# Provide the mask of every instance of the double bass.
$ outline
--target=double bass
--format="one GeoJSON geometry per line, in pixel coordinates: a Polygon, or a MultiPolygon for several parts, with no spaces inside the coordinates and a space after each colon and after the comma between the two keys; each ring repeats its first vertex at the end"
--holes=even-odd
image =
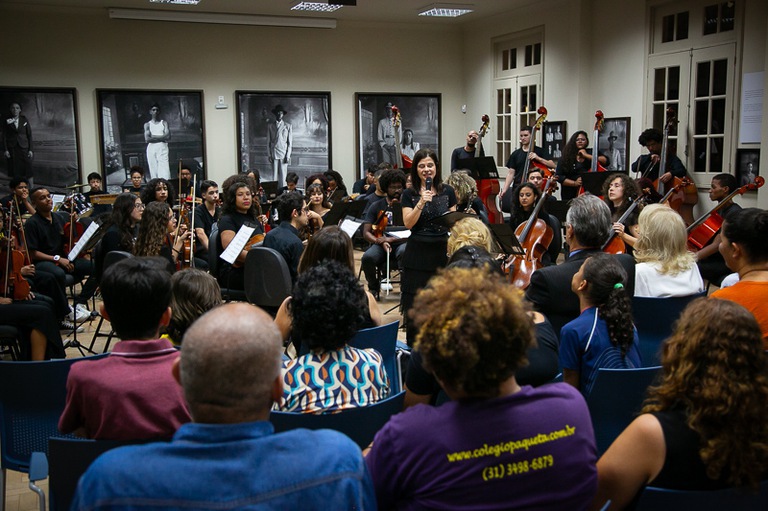
{"type": "Polygon", "coordinates": [[[743,186],[735,190],[727,196],[708,212],[692,223],[687,229],[688,235],[687,245],[689,250],[696,252],[709,244],[712,239],[716,236],[722,226],[724,219],[718,212],[736,196],[746,192],[756,190],[764,185],[765,179],[761,176],[757,176],[754,182],[743,186]]]}
{"type": "Polygon", "coordinates": [[[531,274],[542,266],[542,257],[547,251],[554,236],[554,231],[546,222],[538,217],[540,211],[547,198],[554,190],[554,184],[557,180],[549,180],[545,191],[541,196],[527,221],[516,228],[515,233],[525,253],[523,256],[514,256],[513,262],[514,268],[510,273],[510,280],[513,285],[521,289],[526,289],[530,284],[531,274]]]}
{"type": "MultiPolygon", "coordinates": [[[[600,134],[604,129],[604,115],[601,110],[597,110],[595,114],[596,120],[594,125],[593,140],[593,150],[591,160],[591,167],[589,172],[593,173],[596,172],[606,172],[607,169],[599,163],[599,153],[598,149],[599,145],[599,138],[600,134]]],[[[582,195],[585,191],[583,185],[579,187],[578,195],[582,195]]]]}
{"type": "Polygon", "coordinates": [[[547,181],[554,175],[551,169],[540,163],[531,160],[530,155],[534,150],[535,146],[536,134],[541,128],[548,115],[547,109],[543,106],[540,106],[537,111],[539,115],[531,129],[528,150],[526,151],[525,162],[522,171],[521,183],[524,183],[528,181],[528,175],[531,165],[540,170],[544,178],[542,182],[542,192],[546,191],[547,187],[547,181]]]}
{"type": "MultiPolygon", "coordinates": [[[[477,196],[480,198],[487,211],[489,222],[497,224],[503,223],[503,214],[498,210],[497,203],[497,197],[500,190],[498,179],[477,179],[476,181],[478,192],[477,196]]],[[[483,138],[490,129],[490,117],[485,113],[481,118],[482,124],[478,131],[479,135],[475,150],[475,157],[479,158],[483,138]]]]}

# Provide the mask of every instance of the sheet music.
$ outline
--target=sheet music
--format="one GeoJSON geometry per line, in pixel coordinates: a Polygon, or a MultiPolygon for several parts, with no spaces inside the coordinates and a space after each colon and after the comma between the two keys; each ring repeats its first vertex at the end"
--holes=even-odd
{"type": "Polygon", "coordinates": [[[388,236],[396,237],[400,239],[407,239],[411,236],[411,231],[409,230],[396,230],[391,231],[385,231],[388,236]]]}
{"type": "Polygon", "coordinates": [[[68,260],[72,261],[78,257],[83,248],[88,242],[92,236],[96,233],[100,226],[97,222],[92,222],[69,253],[67,257],[68,260]]]}
{"type": "Polygon", "coordinates": [[[357,230],[361,226],[363,222],[353,219],[353,217],[347,217],[341,222],[340,229],[346,233],[352,238],[357,230]]]}
{"type": "Polygon", "coordinates": [[[243,224],[237,233],[230,243],[220,256],[221,259],[231,264],[233,264],[243,249],[255,230],[255,228],[243,224]]]}

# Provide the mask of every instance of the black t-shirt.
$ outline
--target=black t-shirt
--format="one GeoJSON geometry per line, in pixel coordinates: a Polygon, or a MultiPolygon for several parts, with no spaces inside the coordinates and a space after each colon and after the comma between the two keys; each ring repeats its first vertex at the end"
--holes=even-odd
{"type": "MultiPolygon", "coordinates": [[[[252,235],[263,233],[263,229],[259,221],[247,214],[236,212],[235,213],[222,215],[218,221],[219,235],[218,244],[219,242],[219,254],[223,253],[224,248],[222,243],[221,234],[225,231],[232,231],[236,234],[243,225],[256,228],[252,235]]],[[[221,269],[222,273],[232,265],[221,259],[221,269]]]]}
{"type": "Polygon", "coordinates": [[[381,214],[383,211],[387,218],[387,226],[391,226],[394,225],[394,216],[392,206],[387,202],[386,198],[381,198],[370,205],[364,218],[364,223],[375,224],[381,219],[381,214]]]}
{"type": "MultiPolygon", "coordinates": [[[[438,194],[433,197],[432,201],[425,204],[419,218],[414,226],[410,229],[412,233],[430,236],[442,236],[448,233],[448,229],[432,224],[431,220],[449,211],[457,202],[454,189],[450,185],[443,184],[438,194]]],[[[420,199],[420,195],[418,191],[412,188],[405,189],[401,196],[401,202],[404,208],[415,208],[420,199]]]]}
{"type": "Polygon", "coordinates": [[[49,221],[37,213],[27,220],[25,227],[27,245],[30,251],[38,251],[51,256],[59,255],[65,257],[63,253],[63,229],[64,225],[61,219],[54,213],[52,213],[52,221],[49,221]]]}
{"type": "MultiPolygon", "coordinates": [[[[196,206],[194,210],[194,221],[195,229],[202,228],[207,236],[210,237],[212,226],[218,219],[220,215],[220,208],[216,206],[214,215],[211,216],[204,203],[196,206]]],[[[196,246],[196,252],[203,252],[205,251],[201,244],[197,243],[196,246]]]]}
{"type": "MultiPolygon", "coordinates": [[[[522,173],[528,153],[520,148],[519,148],[512,152],[505,166],[510,169],[515,169],[515,175],[513,183],[509,188],[512,188],[521,183],[522,173]]],[[[546,160],[550,160],[551,158],[549,154],[542,148],[535,145],[533,151],[538,156],[546,160]]],[[[529,172],[535,167],[531,164],[529,164],[529,172]]]]}

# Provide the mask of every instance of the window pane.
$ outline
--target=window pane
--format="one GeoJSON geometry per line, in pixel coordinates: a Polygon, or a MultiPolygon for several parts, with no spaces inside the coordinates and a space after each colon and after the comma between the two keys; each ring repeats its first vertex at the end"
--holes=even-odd
{"type": "Polygon", "coordinates": [[[504,121],[504,138],[505,140],[509,140],[511,135],[512,130],[511,125],[512,117],[510,116],[505,116],[504,121]]]}
{"type": "Polygon", "coordinates": [[[710,62],[706,61],[697,63],[696,80],[696,88],[695,97],[699,98],[702,97],[706,97],[710,95],[710,62]]]}
{"type": "Polygon", "coordinates": [[[508,70],[509,68],[509,50],[503,50],[502,55],[502,70],[508,70]]]}
{"type": "Polygon", "coordinates": [[[708,109],[709,105],[707,100],[704,100],[695,102],[695,120],[694,135],[707,135],[708,118],[708,109]]]}
{"type": "Polygon", "coordinates": [[[716,99],[712,100],[711,128],[710,133],[713,134],[724,134],[725,114],[725,98],[721,99],[716,99]]]}
{"type": "Polygon", "coordinates": [[[679,111],[677,103],[669,103],[666,108],[672,108],[674,112],[675,120],[672,124],[670,128],[670,133],[669,131],[670,136],[676,136],[679,123],[679,111]]]}
{"type": "Polygon", "coordinates": [[[662,43],[671,42],[674,38],[674,15],[663,16],[662,23],[662,43]]]}
{"type": "Polygon", "coordinates": [[[689,14],[686,10],[686,12],[677,13],[677,29],[676,40],[684,40],[688,38],[689,14]]]}
{"type": "Polygon", "coordinates": [[[509,59],[510,57],[509,69],[516,69],[517,65],[517,48],[512,48],[510,51],[509,59]]]}
{"type": "Polygon", "coordinates": [[[706,138],[694,139],[694,146],[695,150],[694,159],[694,172],[706,172],[707,139],[706,138]]]}
{"type": "Polygon", "coordinates": [[[735,2],[726,2],[721,4],[721,8],[720,29],[721,32],[734,30],[735,10],[735,2]]]}
{"type": "Polygon", "coordinates": [[[518,111],[521,112],[525,112],[527,108],[528,102],[528,92],[527,87],[521,87],[520,90],[520,103],[518,111]]]}
{"type": "Polygon", "coordinates": [[[503,109],[502,111],[507,114],[511,113],[512,109],[511,100],[511,89],[504,89],[504,98],[503,109]]]}
{"type": "Polygon", "coordinates": [[[525,66],[527,67],[532,65],[533,55],[533,46],[531,45],[526,45],[525,50],[525,66]]]}
{"type": "Polygon", "coordinates": [[[677,66],[668,68],[667,89],[667,99],[672,100],[678,100],[680,96],[679,97],[680,75],[680,68],[677,66]]]}
{"type": "Polygon", "coordinates": [[[717,32],[718,22],[718,5],[717,4],[713,5],[707,6],[704,9],[704,18],[703,35],[708,35],[713,34],[717,32]]]}
{"type": "Polygon", "coordinates": [[[709,143],[710,151],[709,172],[716,173],[721,173],[723,166],[723,154],[722,150],[723,140],[720,138],[712,138],[709,143]]]}
{"type": "Polygon", "coordinates": [[[727,59],[714,61],[713,85],[712,90],[712,95],[726,95],[726,85],[728,72],[727,69],[727,59]]]}
{"type": "Polygon", "coordinates": [[[659,68],[654,70],[654,101],[660,101],[664,100],[666,70],[665,68],[659,68]]]}
{"type": "MultiPolygon", "coordinates": [[[[530,88],[530,92],[529,97],[530,95],[529,111],[535,112],[538,107],[536,106],[537,104],[537,91],[535,86],[531,86],[530,88]]],[[[535,117],[534,120],[535,122],[535,117]]]]}
{"type": "Polygon", "coordinates": [[[504,95],[504,91],[503,89],[499,89],[498,91],[497,89],[497,105],[496,110],[499,114],[504,112],[504,100],[503,102],[504,95]]]}
{"type": "Polygon", "coordinates": [[[653,117],[652,126],[657,129],[662,129],[664,125],[665,119],[665,104],[654,104],[653,109],[653,117]]]}
{"type": "Polygon", "coordinates": [[[541,64],[541,43],[536,43],[534,46],[534,65],[538,65],[541,64]]]}

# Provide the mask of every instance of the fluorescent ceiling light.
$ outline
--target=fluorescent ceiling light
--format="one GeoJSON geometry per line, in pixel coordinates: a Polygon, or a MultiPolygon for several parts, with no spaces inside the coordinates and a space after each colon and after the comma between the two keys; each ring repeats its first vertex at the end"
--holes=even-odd
{"type": "Polygon", "coordinates": [[[321,2],[300,1],[302,0],[296,2],[292,5],[291,10],[297,10],[317,12],[333,12],[341,8],[343,6],[339,4],[319,3],[321,2]]]}
{"type": "Polygon", "coordinates": [[[125,9],[112,8],[108,10],[110,19],[118,19],[198,23],[286,27],[317,28],[332,29],[336,28],[336,20],[301,17],[288,17],[253,15],[228,14],[189,12],[157,10],[125,9]]]}
{"type": "Polygon", "coordinates": [[[195,5],[199,4],[200,0],[148,0],[152,3],[172,4],[183,5],[195,5]]]}
{"type": "Polygon", "coordinates": [[[474,11],[473,6],[449,4],[432,4],[422,8],[419,12],[419,16],[442,17],[456,17],[473,12],[474,11]]]}

